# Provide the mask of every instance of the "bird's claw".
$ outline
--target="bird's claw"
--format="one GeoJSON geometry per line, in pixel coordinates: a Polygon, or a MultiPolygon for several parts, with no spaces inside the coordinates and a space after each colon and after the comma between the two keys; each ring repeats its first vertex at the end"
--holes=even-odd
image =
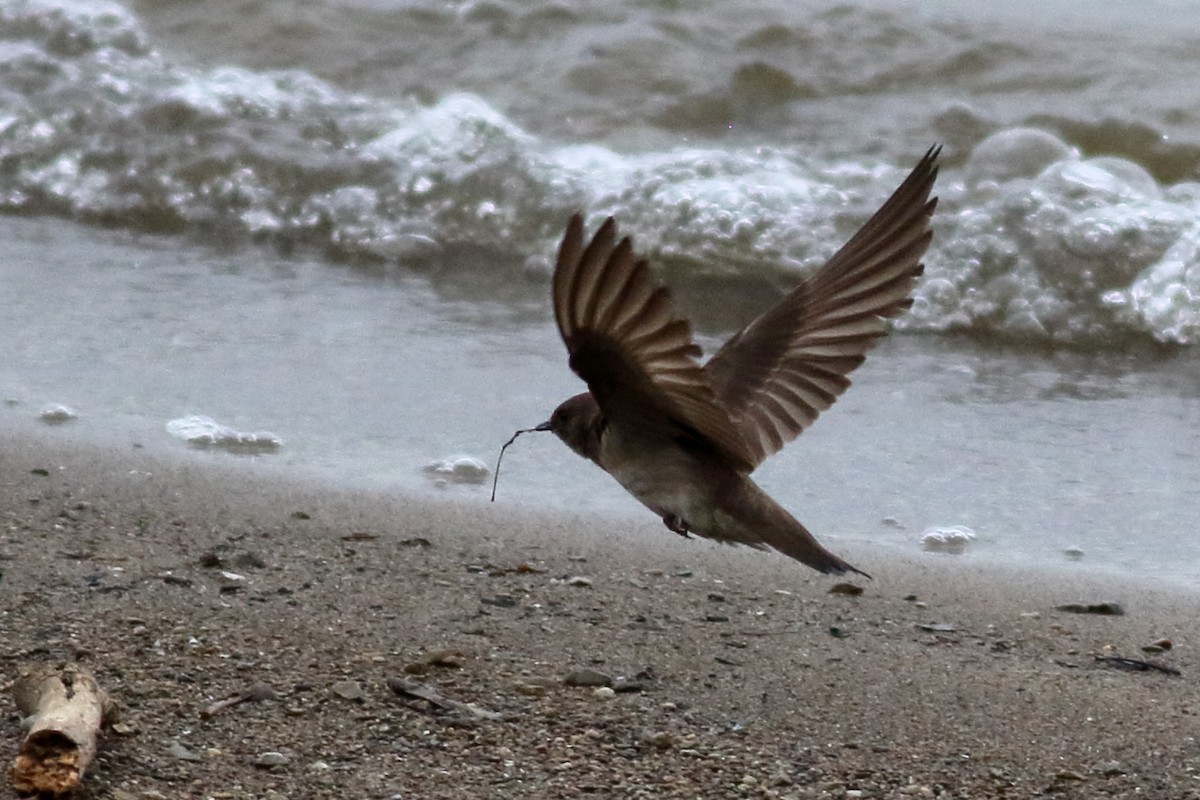
{"type": "Polygon", "coordinates": [[[671,515],[663,516],[663,523],[668,529],[680,535],[685,538],[691,538],[687,524],[677,515],[671,515]]]}

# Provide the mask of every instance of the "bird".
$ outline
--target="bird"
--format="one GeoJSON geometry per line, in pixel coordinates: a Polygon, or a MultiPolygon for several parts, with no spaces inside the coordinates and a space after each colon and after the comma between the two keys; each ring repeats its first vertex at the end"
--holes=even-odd
{"type": "Polygon", "coordinates": [[[848,376],[889,330],[889,321],[911,306],[913,289],[923,272],[922,258],[932,239],[930,224],[938,199],[930,196],[938,173],[940,146],[934,145],[872,217],[829,260],[731,338],[704,365],[689,322],[675,311],[669,290],[657,280],[628,237],[618,240],[615,220],[609,216],[586,243],[582,214],[571,216],[558,251],[552,279],[552,309],[573,370],[589,388],[557,405],[549,419],[531,430],[552,432],[574,452],[598,465],[677,534],[763,550],[771,548],[822,573],[869,575],[830,552],[793,516],[749,477],[759,464],[809,427],[851,384],[848,376]]]}

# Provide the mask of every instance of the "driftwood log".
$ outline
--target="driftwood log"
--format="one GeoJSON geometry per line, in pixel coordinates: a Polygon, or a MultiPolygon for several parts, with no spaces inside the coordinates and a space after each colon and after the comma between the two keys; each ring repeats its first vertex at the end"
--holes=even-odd
{"type": "Polygon", "coordinates": [[[52,666],[42,665],[22,670],[13,686],[14,700],[28,727],[28,732],[11,767],[10,776],[13,787],[19,794],[58,797],[66,795],[78,788],[88,766],[96,754],[97,740],[101,727],[113,715],[114,707],[91,673],[75,665],[52,666]]]}

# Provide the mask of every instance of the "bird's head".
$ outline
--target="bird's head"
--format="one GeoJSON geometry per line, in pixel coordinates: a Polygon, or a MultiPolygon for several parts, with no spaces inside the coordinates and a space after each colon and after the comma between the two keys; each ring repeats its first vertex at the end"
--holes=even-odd
{"type": "Polygon", "coordinates": [[[593,461],[598,459],[600,443],[601,415],[600,409],[591,393],[585,392],[567,399],[554,410],[549,420],[534,428],[535,431],[551,431],[576,453],[593,461]]]}

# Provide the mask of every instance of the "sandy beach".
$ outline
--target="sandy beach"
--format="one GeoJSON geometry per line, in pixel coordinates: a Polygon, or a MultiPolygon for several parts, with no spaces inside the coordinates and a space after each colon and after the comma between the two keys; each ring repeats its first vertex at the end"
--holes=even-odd
{"type": "MultiPolygon", "coordinates": [[[[73,660],[89,668],[123,707],[119,729],[107,732],[81,798],[252,798],[675,797],[856,798],[1200,797],[1200,712],[1197,596],[1051,571],[1035,574],[966,568],[952,557],[910,557],[859,548],[842,554],[875,576],[858,596],[829,593],[835,582],[776,555],[681,540],[652,520],[618,531],[602,519],[531,513],[507,502],[490,505],[349,492],[256,477],[249,471],[123,454],[8,435],[0,448],[0,660],[6,687],[22,665],[73,660]],[[1148,660],[1180,672],[1122,670],[1096,656],[1148,660]],[[1119,603],[1122,617],[1070,613],[1057,606],[1119,603]],[[392,691],[403,683],[436,691],[443,706],[392,691]],[[261,699],[203,713],[258,684],[261,699]],[[1142,647],[1165,638],[1172,649],[1148,655],[1142,647]]],[[[0,730],[10,758],[21,738],[18,714],[6,696],[0,730]]]]}

